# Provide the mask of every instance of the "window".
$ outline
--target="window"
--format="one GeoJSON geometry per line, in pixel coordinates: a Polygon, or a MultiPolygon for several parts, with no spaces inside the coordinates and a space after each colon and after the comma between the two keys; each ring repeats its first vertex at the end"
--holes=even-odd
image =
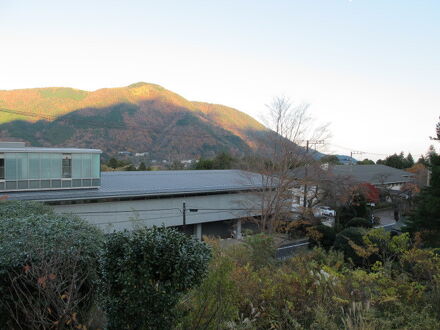
{"type": "Polygon", "coordinates": [[[92,154],[92,178],[100,178],[100,155],[98,154],[92,154]]]}
{"type": "Polygon", "coordinates": [[[62,163],[62,177],[65,178],[71,178],[72,176],[72,158],[70,154],[63,154],[62,163]]]}
{"type": "Polygon", "coordinates": [[[4,180],[5,179],[4,164],[4,154],[0,154],[0,180],[4,180]]]}
{"type": "Polygon", "coordinates": [[[32,179],[40,179],[40,154],[36,153],[30,153],[29,156],[29,178],[32,179]]]}
{"type": "Polygon", "coordinates": [[[41,168],[40,166],[41,174],[41,178],[44,179],[50,179],[51,177],[51,154],[49,153],[42,153],[40,154],[41,160],[41,168]]]}
{"type": "Polygon", "coordinates": [[[82,161],[81,154],[72,154],[72,177],[75,179],[80,179],[82,176],[82,161]]]}
{"type": "Polygon", "coordinates": [[[17,179],[20,180],[27,180],[28,178],[28,154],[26,153],[18,153],[16,154],[17,172],[17,179]]]}
{"type": "Polygon", "coordinates": [[[82,154],[82,178],[91,178],[91,154],[82,154]]]}
{"type": "Polygon", "coordinates": [[[16,154],[14,153],[6,153],[5,156],[5,176],[6,180],[17,180],[17,169],[16,154]]]}

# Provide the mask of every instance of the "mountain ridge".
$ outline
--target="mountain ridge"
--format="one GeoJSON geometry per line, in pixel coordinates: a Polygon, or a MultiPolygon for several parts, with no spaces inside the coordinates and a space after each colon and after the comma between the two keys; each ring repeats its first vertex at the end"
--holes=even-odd
{"type": "Polygon", "coordinates": [[[165,157],[174,154],[178,157],[210,156],[220,151],[228,151],[234,154],[245,154],[269,147],[268,136],[272,133],[252,117],[236,109],[222,105],[188,100],[183,97],[156,84],[141,82],[124,87],[104,88],[88,91],[66,87],[53,87],[7,90],[0,90],[0,134],[1,139],[18,139],[39,146],[59,146],[98,147],[108,154],[112,154],[120,150],[131,149],[135,151],[150,151],[153,155],[165,157]]]}

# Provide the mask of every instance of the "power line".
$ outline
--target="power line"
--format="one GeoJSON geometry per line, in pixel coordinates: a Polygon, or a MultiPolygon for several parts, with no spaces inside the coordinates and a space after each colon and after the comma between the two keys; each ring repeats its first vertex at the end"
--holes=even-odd
{"type": "MultiPolygon", "coordinates": [[[[137,218],[135,218],[128,220],[114,221],[110,222],[106,222],[92,223],[95,225],[110,225],[122,223],[133,223],[143,221],[149,221],[165,219],[169,219],[168,215],[163,217],[145,218],[141,219],[137,218]]],[[[216,214],[223,213],[223,211],[212,211],[214,212],[210,212],[200,213],[204,215],[209,214],[216,214]]]]}
{"type": "Polygon", "coordinates": [[[329,144],[329,145],[342,149],[355,153],[360,154],[365,154],[381,156],[389,156],[389,154],[376,153],[364,151],[359,151],[361,150],[353,151],[357,149],[353,148],[345,147],[339,145],[333,144],[329,144]]]}
{"type": "MultiPolygon", "coordinates": [[[[162,209],[148,209],[126,210],[104,211],[91,211],[75,212],[76,215],[89,215],[96,214],[101,215],[110,214],[131,213],[152,212],[169,211],[174,210],[182,212],[182,208],[164,208],[162,209]]],[[[198,211],[218,211],[222,212],[229,211],[258,211],[261,209],[245,208],[204,208],[188,207],[188,211],[194,209],[198,211]]],[[[209,212],[203,212],[202,214],[209,214],[209,212]]]]}

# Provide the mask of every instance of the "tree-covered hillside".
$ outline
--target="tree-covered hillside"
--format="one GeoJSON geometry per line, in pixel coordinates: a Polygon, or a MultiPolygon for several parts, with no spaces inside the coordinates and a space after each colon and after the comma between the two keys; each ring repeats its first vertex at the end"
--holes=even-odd
{"type": "Polygon", "coordinates": [[[228,151],[234,154],[245,154],[260,148],[267,148],[269,143],[267,138],[268,130],[253,118],[237,110],[225,106],[189,101],[180,96],[157,85],[144,83],[137,83],[126,87],[101,89],[91,92],[67,88],[42,88],[4,91],[0,91],[0,137],[4,140],[22,140],[33,146],[55,146],[99,148],[110,154],[123,150],[135,152],[139,151],[148,152],[153,156],[166,158],[177,157],[211,156],[221,151],[228,151]]]}

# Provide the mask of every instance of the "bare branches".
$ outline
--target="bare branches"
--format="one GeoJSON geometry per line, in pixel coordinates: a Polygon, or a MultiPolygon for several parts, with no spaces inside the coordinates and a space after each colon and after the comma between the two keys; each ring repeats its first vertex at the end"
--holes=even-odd
{"type": "Polygon", "coordinates": [[[308,148],[300,147],[307,139],[314,139],[312,143],[320,139],[325,139],[329,137],[328,124],[315,126],[315,122],[309,114],[309,104],[293,105],[287,97],[275,97],[267,107],[268,111],[263,117],[264,124],[273,131],[271,138],[272,149],[266,154],[267,158],[255,162],[246,169],[261,175],[262,190],[258,192],[258,198],[251,200],[259,203],[252,208],[260,208],[261,215],[259,223],[261,230],[270,233],[277,231],[279,226],[290,217],[292,206],[292,189],[297,182],[297,178],[291,173],[294,168],[307,165],[315,162],[313,157],[308,152],[308,148]]]}
{"type": "Polygon", "coordinates": [[[67,257],[58,251],[47,251],[43,248],[35,250],[35,254],[30,256],[22,268],[13,270],[9,273],[10,287],[9,292],[14,299],[8,303],[8,308],[18,328],[23,329],[86,329],[79,320],[84,319],[84,315],[79,315],[80,306],[86,303],[92,293],[86,284],[89,274],[82,269],[80,263],[80,253],[67,257]]]}

